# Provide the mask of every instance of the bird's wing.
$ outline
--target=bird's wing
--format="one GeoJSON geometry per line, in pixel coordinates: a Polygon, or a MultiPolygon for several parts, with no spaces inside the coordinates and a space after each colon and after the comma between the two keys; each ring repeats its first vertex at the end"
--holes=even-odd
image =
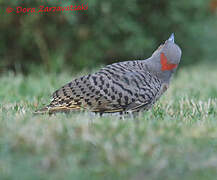
{"type": "Polygon", "coordinates": [[[88,106],[92,106],[94,99],[98,97],[99,93],[91,83],[91,76],[93,75],[87,75],[89,76],[85,76],[75,79],[69,83],[59,89],[53,93],[52,100],[49,106],[51,108],[61,108],[76,109],[87,108],[88,106]]]}
{"type": "Polygon", "coordinates": [[[118,91],[115,86],[113,87],[111,82],[107,77],[102,74],[97,73],[92,75],[86,76],[76,79],[69,83],[64,86],[53,93],[53,97],[51,103],[47,107],[50,113],[51,112],[67,111],[72,110],[89,109],[94,112],[119,112],[123,111],[123,109],[118,102],[116,104],[117,99],[115,99],[114,92],[118,93],[118,91]]]}
{"type": "Polygon", "coordinates": [[[151,102],[156,95],[158,91],[156,84],[158,84],[155,79],[152,78],[151,75],[144,72],[139,71],[131,71],[127,69],[124,69],[113,66],[109,66],[109,67],[101,69],[100,71],[94,74],[78,78],[67,84],[58,90],[54,92],[52,102],[47,107],[50,112],[64,111],[73,110],[88,109],[94,112],[119,112],[127,110],[136,110],[141,107],[143,107],[151,103],[151,102]]]}
{"type": "Polygon", "coordinates": [[[149,109],[157,96],[160,90],[161,86],[161,81],[159,80],[148,72],[146,72],[136,69],[136,70],[124,72],[120,77],[116,79],[116,83],[122,84],[122,85],[125,89],[126,90],[124,98],[122,101],[124,104],[124,110],[133,112],[142,109],[149,109]],[[129,101],[124,101],[124,100],[128,100],[129,101]]]}

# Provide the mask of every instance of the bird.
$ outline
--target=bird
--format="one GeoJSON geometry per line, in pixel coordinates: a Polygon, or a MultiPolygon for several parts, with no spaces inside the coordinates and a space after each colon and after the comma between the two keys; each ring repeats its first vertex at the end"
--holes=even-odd
{"type": "Polygon", "coordinates": [[[136,113],[149,110],[168,88],[172,77],[176,71],[180,62],[182,53],[181,48],[175,42],[174,32],[170,37],[155,50],[149,58],[142,60],[134,60],[115,63],[108,65],[102,68],[97,72],[79,77],[74,79],[53,93],[50,104],[34,112],[37,114],[46,113],[53,114],[59,112],[68,112],[86,110],[91,112],[98,113],[101,115],[105,113],[120,113],[118,114],[136,113]]]}

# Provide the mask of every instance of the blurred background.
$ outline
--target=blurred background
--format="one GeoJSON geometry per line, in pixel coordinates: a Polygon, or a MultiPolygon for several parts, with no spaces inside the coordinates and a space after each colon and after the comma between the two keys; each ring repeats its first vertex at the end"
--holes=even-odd
{"type": "Polygon", "coordinates": [[[217,175],[217,69],[217,0],[77,0],[0,0],[0,180],[70,180],[74,179],[103,180],[120,180],[124,179],[137,180],[143,179],[210,180],[216,179],[217,175]],[[102,66],[116,62],[122,61],[148,58],[158,46],[166,40],[173,31],[175,35],[175,39],[183,51],[181,66],[166,94],[155,105],[150,111],[146,112],[139,118],[134,119],[128,118],[124,120],[114,116],[102,117],[95,117],[85,112],[79,113],[33,116],[35,110],[43,107],[49,103],[50,95],[61,86],[69,82],[75,77],[96,70],[102,66]],[[46,12],[40,14],[34,13],[25,13],[5,12],[8,7],[15,8],[19,6],[38,9],[40,5],[52,7],[59,6],[81,5],[83,3],[88,4],[88,9],[84,11],[46,12]]]}
{"type": "Polygon", "coordinates": [[[45,0],[0,0],[1,11],[0,30],[0,73],[8,71],[21,72],[24,74],[28,74],[39,69],[48,72],[60,72],[64,71],[75,72],[84,69],[91,69],[103,65],[115,62],[136,59],[144,59],[150,56],[155,49],[174,32],[176,37],[176,41],[183,50],[183,55],[181,64],[184,66],[201,63],[211,63],[217,61],[217,0],[190,0],[177,1],[163,0],[159,1],[145,0],[93,0],[89,1],[45,0]],[[37,8],[41,5],[55,6],[80,5],[83,3],[88,3],[88,11],[75,11],[37,14],[31,13],[25,13],[16,14],[15,12],[7,13],[5,8],[9,7],[14,8],[18,6],[27,7],[33,7],[37,8]]]}

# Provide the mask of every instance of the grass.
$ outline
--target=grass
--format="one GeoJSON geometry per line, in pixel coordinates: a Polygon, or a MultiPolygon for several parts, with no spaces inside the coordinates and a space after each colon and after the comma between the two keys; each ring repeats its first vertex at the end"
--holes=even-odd
{"type": "Polygon", "coordinates": [[[152,110],[143,113],[142,117],[135,119],[128,118],[123,120],[111,116],[103,117],[95,117],[86,113],[58,114],[54,116],[33,116],[32,112],[39,107],[41,107],[49,102],[49,95],[57,88],[70,81],[72,76],[68,74],[47,74],[39,72],[27,77],[10,73],[0,76],[0,180],[16,179],[21,180],[38,179],[42,180],[69,179],[145,179],[202,179],[215,179],[217,175],[217,77],[216,66],[200,65],[193,67],[181,68],[177,75],[173,80],[169,89],[152,110]]]}

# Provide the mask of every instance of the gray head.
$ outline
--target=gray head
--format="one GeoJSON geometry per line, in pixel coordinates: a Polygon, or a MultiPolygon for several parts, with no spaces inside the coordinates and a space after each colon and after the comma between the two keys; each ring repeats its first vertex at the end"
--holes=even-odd
{"type": "Polygon", "coordinates": [[[172,64],[176,64],[178,65],[180,61],[182,52],[181,51],[180,47],[175,43],[174,33],[172,33],[172,34],[168,40],[166,40],[160,51],[160,53],[164,53],[167,58],[168,62],[168,63],[172,64]]]}
{"type": "Polygon", "coordinates": [[[148,65],[149,70],[151,71],[160,78],[164,80],[162,81],[169,81],[169,80],[172,75],[176,70],[180,61],[182,52],[178,45],[175,42],[174,34],[172,34],[169,38],[169,39],[164,42],[165,43],[159,46],[159,47],[146,62],[148,65]]]}
{"type": "Polygon", "coordinates": [[[175,40],[174,33],[172,33],[168,40],[166,40],[164,44],[161,44],[157,50],[153,53],[152,57],[162,56],[161,55],[162,53],[166,56],[168,63],[172,64],[176,64],[178,65],[180,61],[182,52],[180,48],[175,42],[175,40]]]}

